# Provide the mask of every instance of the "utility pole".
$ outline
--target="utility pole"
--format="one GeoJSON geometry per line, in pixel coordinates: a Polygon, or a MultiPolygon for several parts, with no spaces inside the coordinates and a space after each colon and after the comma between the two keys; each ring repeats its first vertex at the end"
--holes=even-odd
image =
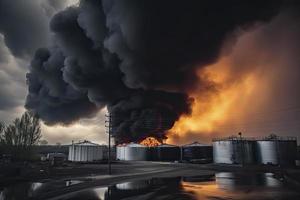
{"type": "Polygon", "coordinates": [[[106,129],[106,133],[108,133],[108,174],[111,175],[111,140],[112,124],[111,126],[112,122],[111,124],[112,120],[112,116],[110,114],[106,114],[105,116],[106,118],[105,125],[106,129]]]}

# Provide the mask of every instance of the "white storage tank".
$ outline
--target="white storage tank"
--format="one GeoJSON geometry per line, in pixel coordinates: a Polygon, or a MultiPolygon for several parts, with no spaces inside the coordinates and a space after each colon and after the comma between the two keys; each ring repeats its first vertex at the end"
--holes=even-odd
{"type": "Polygon", "coordinates": [[[116,159],[119,160],[125,160],[125,146],[127,145],[123,144],[120,144],[116,146],[116,159]]]}
{"type": "Polygon", "coordinates": [[[135,161],[146,161],[147,159],[147,147],[143,145],[135,143],[130,143],[126,145],[118,145],[117,148],[117,158],[118,160],[135,161]]]}
{"type": "Polygon", "coordinates": [[[228,138],[214,139],[213,142],[213,157],[214,163],[233,164],[254,164],[255,162],[255,141],[249,139],[237,137],[230,137],[228,138]]]}
{"type": "Polygon", "coordinates": [[[290,137],[282,138],[284,137],[274,137],[272,138],[267,138],[260,140],[257,141],[256,148],[257,160],[259,164],[264,164],[283,165],[295,165],[295,162],[297,154],[297,142],[296,138],[290,137]]]}
{"type": "Polygon", "coordinates": [[[78,162],[91,162],[106,159],[108,150],[107,146],[103,145],[96,144],[88,141],[82,141],[84,142],[73,143],[73,144],[69,146],[69,152],[68,159],[69,161],[78,162]]]}

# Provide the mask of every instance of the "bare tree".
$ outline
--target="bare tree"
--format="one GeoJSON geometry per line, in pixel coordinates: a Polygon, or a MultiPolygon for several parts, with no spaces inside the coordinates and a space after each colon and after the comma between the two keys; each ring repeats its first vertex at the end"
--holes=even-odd
{"type": "Polygon", "coordinates": [[[3,145],[3,137],[5,126],[3,122],[0,122],[0,158],[2,154],[4,149],[2,148],[4,148],[3,145]]]}
{"type": "Polygon", "coordinates": [[[5,124],[2,122],[0,122],[0,145],[1,145],[3,137],[4,130],[5,128],[5,124]]]}
{"type": "Polygon", "coordinates": [[[39,118],[31,113],[27,111],[20,117],[22,118],[16,118],[13,122],[13,123],[2,129],[4,129],[3,133],[1,135],[1,142],[7,152],[8,153],[12,154],[13,157],[18,159],[19,158],[26,158],[29,156],[32,146],[38,143],[38,142],[41,137],[41,131],[39,118]]]}

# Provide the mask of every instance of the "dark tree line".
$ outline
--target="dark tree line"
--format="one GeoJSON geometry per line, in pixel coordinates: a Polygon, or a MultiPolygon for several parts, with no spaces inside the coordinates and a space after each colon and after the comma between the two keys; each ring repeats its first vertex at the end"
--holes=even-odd
{"type": "Polygon", "coordinates": [[[7,125],[1,122],[0,125],[0,154],[7,154],[11,156],[15,160],[26,160],[31,158],[32,152],[32,146],[38,143],[41,137],[41,132],[40,121],[38,117],[31,113],[27,111],[20,118],[16,118],[11,124],[7,125]]]}

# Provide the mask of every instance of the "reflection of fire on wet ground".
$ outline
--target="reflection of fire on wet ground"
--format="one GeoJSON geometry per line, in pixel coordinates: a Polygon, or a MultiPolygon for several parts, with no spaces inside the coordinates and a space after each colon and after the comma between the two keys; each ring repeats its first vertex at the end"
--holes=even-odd
{"type": "MultiPolygon", "coordinates": [[[[300,199],[300,193],[292,190],[284,186],[279,180],[275,179],[273,173],[252,173],[248,174],[240,173],[216,173],[215,176],[197,176],[185,177],[155,178],[121,183],[107,187],[101,187],[89,188],[70,193],[66,193],[54,199],[62,199],[66,200],[71,199],[110,200],[119,200],[124,199],[129,200],[133,199],[144,200],[164,200],[168,199],[187,200],[225,199],[235,200],[236,199],[289,199],[300,199]]],[[[17,193],[26,196],[34,190],[39,191],[42,189],[45,191],[56,191],[51,184],[35,185],[37,184],[25,188],[19,187],[9,188],[5,188],[1,194],[0,199],[6,200],[15,198],[17,193]],[[27,191],[23,193],[19,191],[27,191]]],[[[54,185],[57,185],[67,184],[63,181],[61,184],[58,183],[54,185]]],[[[72,188],[72,185],[67,186],[72,188]]]]}

